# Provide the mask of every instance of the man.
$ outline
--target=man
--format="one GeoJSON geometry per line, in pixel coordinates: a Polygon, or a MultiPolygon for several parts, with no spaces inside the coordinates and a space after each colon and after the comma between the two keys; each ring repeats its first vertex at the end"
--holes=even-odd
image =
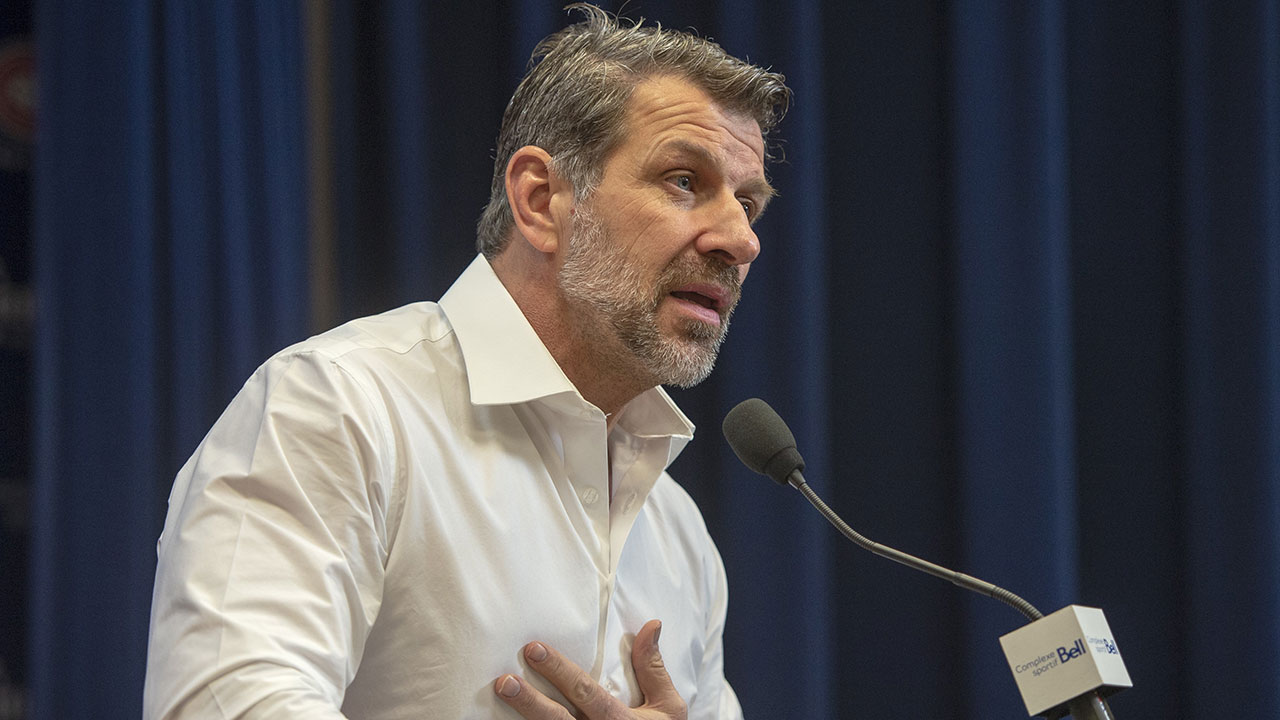
{"type": "Polygon", "coordinates": [[[177,476],[159,549],[145,700],[146,717],[563,718],[739,718],[742,711],[723,676],[721,637],[727,601],[723,567],[694,504],[664,471],[693,430],[658,384],[693,385],[709,374],[758,241],[751,227],[773,194],[764,176],[765,140],[790,96],[780,77],[727,56],[719,47],[684,33],[620,24],[593,6],[578,6],[587,19],[545,40],[504,115],[491,198],[479,225],[479,256],[438,303],[420,303],[354,322],[283,351],[260,367],[177,476]]]}

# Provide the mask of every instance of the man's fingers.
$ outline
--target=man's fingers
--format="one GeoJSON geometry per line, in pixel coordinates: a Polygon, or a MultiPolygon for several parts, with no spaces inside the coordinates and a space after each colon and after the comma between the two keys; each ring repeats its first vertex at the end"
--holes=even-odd
{"type": "Polygon", "coordinates": [[[499,697],[527,720],[574,720],[572,715],[561,705],[549,698],[516,675],[508,674],[500,677],[495,681],[494,690],[499,697]]]}
{"type": "Polygon", "coordinates": [[[657,620],[649,620],[637,634],[632,649],[632,662],[637,682],[644,698],[644,706],[662,711],[675,718],[685,718],[687,713],[687,706],[676,690],[663,662],[658,643],[661,630],[661,622],[657,620]]]}
{"type": "Polygon", "coordinates": [[[531,668],[551,682],[565,697],[570,703],[580,710],[585,717],[593,720],[598,718],[602,719],[608,717],[611,705],[621,705],[620,701],[613,697],[598,684],[589,674],[555,650],[539,642],[534,642],[527,645],[524,650],[524,655],[531,668]]]}
{"type": "MultiPolygon", "coordinates": [[[[524,655],[531,668],[551,682],[584,717],[594,720],[610,717],[610,709],[617,710],[622,706],[621,702],[611,696],[583,670],[558,652],[539,642],[533,642],[525,646],[524,655]]],[[[573,716],[564,707],[548,698],[524,680],[513,675],[506,675],[495,681],[495,692],[527,720],[570,720],[573,716]]]]}
{"type": "MultiPolygon", "coordinates": [[[[631,710],[607,692],[586,672],[555,650],[539,642],[530,643],[524,647],[524,656],[530,667],[551,682],[587,720],[628,717],[687,720],[687,706],[676,690],[663,662],[658,646],[661,624],[658,620],[651,620],[637,633],[632,648],[632,663],[638,685],[644,697],[643,705],[631,710]]],[[[494,692],[527,720],[570,720],[576,716],[516,675],[504,675],[495,681],[494,692]]]]}

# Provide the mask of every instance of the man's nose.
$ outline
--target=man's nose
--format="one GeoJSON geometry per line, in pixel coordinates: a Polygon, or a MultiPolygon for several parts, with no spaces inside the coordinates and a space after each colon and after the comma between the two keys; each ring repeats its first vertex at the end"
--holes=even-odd
{"type": "Polygon", "coordinates": [[[697,248],[701,254],[717,258],[729,265],[745,265],[751,263],[761,252],[758,238],[751,226],[746,210],[738,199],[729,194],[725,198],[716,200],[708,226],[698,239],[697,248]]]}

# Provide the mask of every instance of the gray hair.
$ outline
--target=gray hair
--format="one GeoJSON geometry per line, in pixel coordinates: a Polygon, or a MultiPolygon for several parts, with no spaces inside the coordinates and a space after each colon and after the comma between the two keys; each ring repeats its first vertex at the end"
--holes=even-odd
{"type": "Polygon", "coordinates": [[[595,6],[576,2],[567,9],[581,11],[586,19],[547,37],[534,49],[528,70],[506,107],[498,139],[490,199],[478,223],[477,249],[491,260],[508,245],[514,222],[505,187],[506,167],[515,151],[526,145],[538,146],[552,156],[552,170],[572,184],[577,200],[585,199],[600,181],[605,159],[622,137],[626,104],[637,84],[654,76],[682,77],[701,88],[724,109],[756,119],[766,140],[785,112],[791,95],[783,76],[730,56],[718,44],[691,34],[622,20],[595,6]]]}

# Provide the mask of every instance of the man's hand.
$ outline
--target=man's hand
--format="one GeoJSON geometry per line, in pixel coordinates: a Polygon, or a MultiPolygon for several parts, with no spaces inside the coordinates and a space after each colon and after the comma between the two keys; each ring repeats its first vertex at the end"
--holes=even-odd
{"type": "MultiPolygon", "coordinates": [[[[652,619],[637,633],[632,649],[632,665],[645,702],[637,708],[630,708],[607,692],[583,670],[556,651],[537,641],[524,646],[524,656],[534,670],[547,679],[589,720],[687,720],[687,706],[677,692],[663,663],[658,646],[661,622],[652,619]]],[[[499,697],[528,720],[572,720],[575,716],[516,675],[508,674],[496,679],[494,689],[499,697]]]]}

